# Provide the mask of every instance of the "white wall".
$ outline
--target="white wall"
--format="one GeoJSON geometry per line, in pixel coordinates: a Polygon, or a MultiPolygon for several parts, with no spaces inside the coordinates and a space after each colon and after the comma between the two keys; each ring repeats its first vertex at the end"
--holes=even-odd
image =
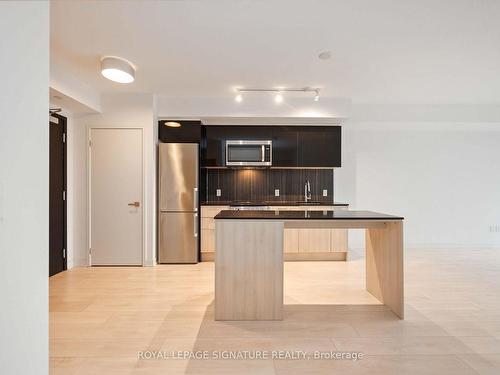
{"type": "Polygon", "coordinates": [[[0,93],[0,123],[1,127],[0,148],[0,294],[1,298],[0,319],[0,371],[4,374],[48,374],[48,368],[48,177],[48,128],[49,34],[49,3],[44,1],[31,2],[0,2],[0,69],[2,73],[2,89],[0,93]]]}
{"type": "Polygon", "coordinates": [[[69,142],[68,149],[68,163],[71,158],[72,171],[67,173],[71,176],[73,191],[69,196],[73,203],[72,211],[67,214],[72,216],[72,231],[75,266],[88,266],[88,190],[87,171],[88,145],[88,128],[93,127],[138,127],[143,128],[145,172],[145,185],[144,246],[145,250],[144,265],[154,265],[156,256],[156,236],[155,232],[156,218],[156,150],[157,136],[155,120],[155,98],[148,94],[117,94],[101,96],[101,113],[76,117],[73,122],[73,126],[68,131],[69,142]],[[70,156],[70,145],[73,150],[70,156]]]}
{"type": "MultiPolygon", "coordinates": [[[[497,164],[500,159],[500,123],[458,122],[445,116],[439,121],[413,121],[413,116],[409,116],[410,120],[354,120],[345,122],[343,129],[343,165],[335,174],[335,200],[350,202],[351,208],[380,211],[405,216],[405,242],[408,247],[500,247],[500,232],[490,232],[490,225],[500,225],[500,169],[497,164]]],[[[354,230],[350,238],[350,247],[357,248],[364,246],[363,236],[354,230]]],[[[454,117],[456,112],[452,110],[449,115],[454,117]]]]}

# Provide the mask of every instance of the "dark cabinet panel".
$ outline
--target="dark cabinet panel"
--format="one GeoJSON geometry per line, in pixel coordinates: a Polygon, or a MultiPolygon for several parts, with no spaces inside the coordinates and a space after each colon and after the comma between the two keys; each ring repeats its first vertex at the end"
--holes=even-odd
{"type": "Polygon", "coordinates": [[[295,127],[281,126],[273,126],[273,135],[272,139],[273,143],[273,167],[296,167],[298,164],[298,149],[297,145],[298,139],[298,133],[295,127]]]}
{"type": "Polygon", "coordinates": [[[224,166],[224,156],[225,130],[220,126],[206,126],[206,140],[207,146],[206,153],[205,166],[224,166]]]}
{"type": "Polygon", "coordinates": [[[325,135],[325,139],[326,147],[328,155],[328,166],[337,167],[341,167],[342,156],[341,147],[342,141],[341,130],[341,126],[330,127],[326,128],[325,135]]]}
{"type": "Polygon", "coordinates": [[[180,143],[200,143],[202,139],[202,130],[203,126],[200,121],[184,121],[174,120],[182,125],[179,127],[169,127],[164,124],[170,120],[160,120],[159,123],[159,139],[161,142],[180,143]]]}
{"type": "Polygon", "coordinates": [[[298,131],[298,167],[341,167],[341,126],[333,126],[331,127],[301,127],[298,131]]]}
{"type": "Polygon", "coordinates": [[[270,140],[272,136],[272,127],[266,126],[233,126],[227,127],[221,126],[221,131],[225,134],[225,139],[230,140],[270,140]]]}

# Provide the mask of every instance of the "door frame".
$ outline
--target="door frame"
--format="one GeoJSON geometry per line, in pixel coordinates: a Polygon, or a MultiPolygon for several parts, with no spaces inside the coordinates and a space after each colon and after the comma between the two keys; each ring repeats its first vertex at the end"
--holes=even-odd
{"type": "MultiPolygon", "coordinates": [[[[52,118],[58,119],[58,125],[63,126],[63,132],[64,136],[63,141],[63,156],[64,160],[63,169],[63,187],[64,191],[63,210],[63,252],[63,270],[62,272],[67,270],[68,249],[67,244],[67,217],[68,219],[67,210],[68,193],[67,184],[67,143],[68,139],[67,132],[67,117],[61,115],[57,113],[49,113],[49,133],[52,120],[52,118]]],[[[50,247],[49,249],[49,259],[50,257],[50,247]]],[[[49,150],[51,146],[49,141],[49,150]]]]}
{"type": "Polygon", "coordinates": [[[121,125],[117,126],[112,126],[108,125],[92,125],[87,127],[87,149],[87,213],[88,217],[87,230],[87,236],[88,266],[92,267],[91,254],[91,231],[92,217],[91,196],[92,192],[91,185],[91,169],[92,163],[91,140],[92,130],[96,129],[117,130],[128,130],[133,129],[140,130],[141,134],[142,152],[142,172],[141,170],[142,178],[142,202],[141,209],[142,217],[141,240],[142,247],[141,251],[142,255],[142,261],[141,266],[145,266],[146,252],[146,222],[146,180],[145,175],[146,167],[144,129],[142,126],[125,126],[121,125]]]}

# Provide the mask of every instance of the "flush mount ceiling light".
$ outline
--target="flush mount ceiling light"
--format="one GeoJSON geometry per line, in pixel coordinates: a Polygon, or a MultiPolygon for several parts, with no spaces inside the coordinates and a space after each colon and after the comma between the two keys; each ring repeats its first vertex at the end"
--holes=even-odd
{"type": "Polygon", "coordinates": [[[101,74],[106,78],[112,81],[120,83],[130,83],[134,81],[135,77],[135,68],[133,64],[126,60],[122,58],[114,56],[106,56],[101,59],[101,74]]]}
{"type": "Polygon", "coordinates": [[[243,100],[242,94],[245,93],[254,92],[261,93],[259,92],[268,93],[275,93],[274,99],[276,103],[280,104],[284,101],[283,94],[285,92],[313,93],[314,95],[313,100],[317,102],[319,99],[320,88],[303,87],[305,88],[244,88],[236,89],[237,93],[235,97],[235,101],[239,103],[243,100]]]}
{"type": "Polygon", "coordinates": [[[181,124],[178,122],[170,121],[168,121],[164,123],[165,126],[175,128],[181,127],[181,124]]]}

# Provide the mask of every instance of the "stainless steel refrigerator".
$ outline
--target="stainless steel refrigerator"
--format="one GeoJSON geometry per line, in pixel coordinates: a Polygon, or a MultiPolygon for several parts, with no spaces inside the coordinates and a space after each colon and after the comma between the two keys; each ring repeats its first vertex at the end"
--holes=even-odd
{"type": "Polygon", "coordinates": [[[198,263],[198,258],[198,170],[199,157],[198,144],[184,143],[160,143],[159,148],[159,235],[159,263],[198,263]]]}

